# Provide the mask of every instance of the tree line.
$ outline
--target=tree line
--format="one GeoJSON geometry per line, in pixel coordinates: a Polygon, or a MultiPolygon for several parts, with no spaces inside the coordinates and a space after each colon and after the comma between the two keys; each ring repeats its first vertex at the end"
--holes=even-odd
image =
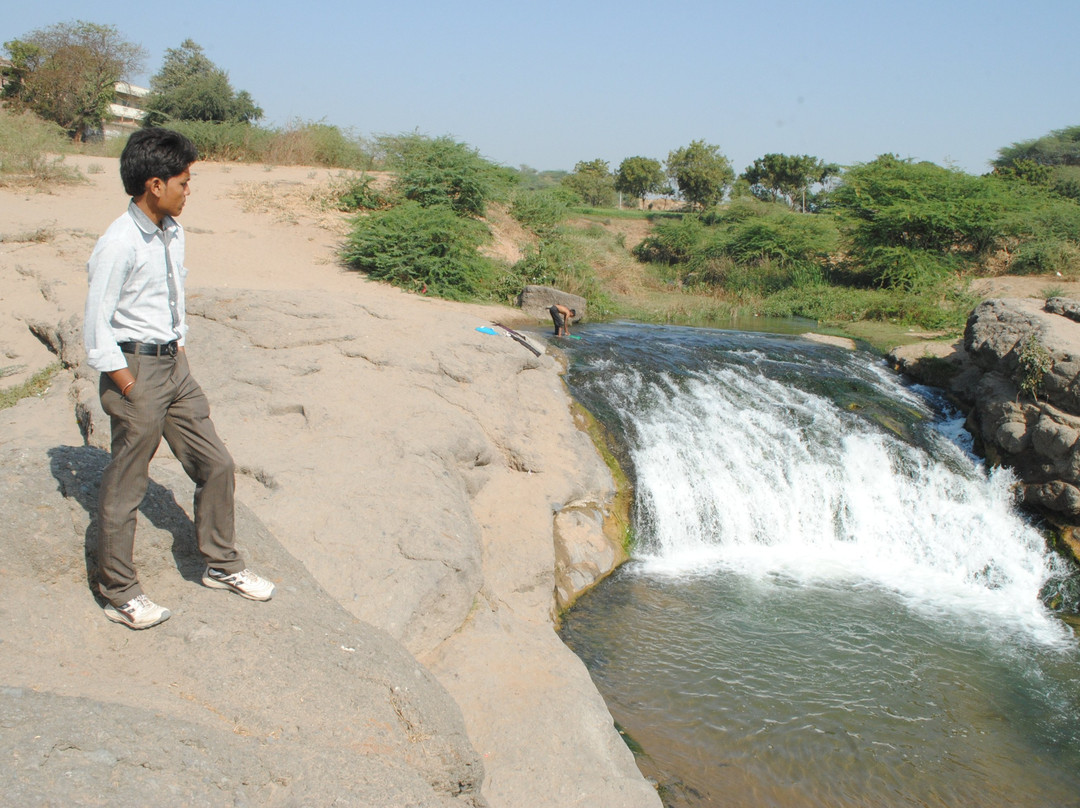
{"type": "MultiPolygon", "coordinates": [[[[4,69],[3,99],[14,110],[29,110],[63,128],[78,143],[90,134],[100,132],[117,95],[116,86],[143,68],[147,53],[140,45],[127,41],[115,27],[82,21],[61,23],[37,30],[4,44],[10,63],[4,69]]],[[[188,38],[177,48],[167,49],[161,69],[150,79],[150,93],[146,100],[144,126],[157,126],[172,120],[252,123],[264,115],[247,91],[235,91],[226,72],[212,62],[198,44],[188,38]]]]}
{"type": "Polygon", "coordinates": [[[718,146],[696,139],[687,146],[669,152],[665,162],[641,156],[627,157],[613,172],[608,162],[601,159],[578,162],[571,174],[562,179],[562,183],[580,196],[587,204],[597,207],[612,206],[616,193],[635,198],[643,209],[649,196],[679,196],[693,208],[700,211],[718,203],[733,189],[736,196],[747,193],[767,201],[782,201],[805,212],[816,204],[815,190],[819,190],[840,173],[840,167],[808,155],[767,154],[759,158],[737,178],[730,162],[718,146]]]}
{"type": "MultiPolygon", "coordinates": [[[[699,139],[669,152],[665,160],[641,156],[626,157],[614,170],[602,158],[578,162],[571,173],[497,166],[465,143],[415,134],[383,137],[362,143],[327,124],[304,124],[299,132],[276,133],[273,147],[265,145],[272,134],[257,124],[264,113],[249,93],[237,90],[197,43],[187,40],[167,51],[160,70],[152,77],[145,124],[165,124],[189,134],[205,159],[252,159],[392,170],[395,178],[391,189],[379,189],[364,175],[342,187],[340,207],[359,212],[343,257],[353,267],[406,287],[453,298],[506,300],[528,283],[563,284],[588,297],[603,296],[602,284],[563,223],[574,207],[614,208],[619,193],[644,206],[654,196],[680,197],[686,204],[680,216],[655,216],[652,232],[633,252],[669,285],[747,301],[760,313],[802,315],[818,319],[874,318],[954,323],[965,312],[964,279],[986,272],[1080,273],[1080,125],[1001,148],[990,173],[982,176],[886,154],[870,162],[842,168],[812,155],[764,154],[738,175],[719,146],[699,139]],[[491,200],[505,202],[514,217],[537,236],[523,259],[509,268],[484,257],[480,248],[491,236],[483,217],[491,200]],[[291,159],[280,159],[271,149],[292,148],[291,159]],[[921,299],[918,315],[906,307],[921,299]]],[[[146,54],[111,27],[79,22],[52,26],[4,44],[11,57],[3,92],[8,107],[27,109],[59,124],[77,141],[99,127],[118,80],[140,66],[146,54]]]]}

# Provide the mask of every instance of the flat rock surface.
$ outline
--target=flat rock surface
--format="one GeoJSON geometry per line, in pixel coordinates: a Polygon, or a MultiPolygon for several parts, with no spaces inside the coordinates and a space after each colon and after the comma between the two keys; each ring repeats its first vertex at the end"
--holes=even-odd
{"type": "Polygon", "coordinates": [[[162,625],[136,633],[106,621],[87,583],[96,543],[91,514],[107,454],[91,447],[56,445],[44,451],[9,448],[0,453],[0,516],[12,541],[0,542],[0,567],[6,580],[0,609],[0,746],[7,763],[0,770],[0,790],[7,805],[67,804],[254,805],[336,804],[419,805],[481,804],[482,767],[467,738],[458,706],[426,670],[388,634],[358,620],[341,607],[242,505],[238,510],[238,527],[248,562],[275,580],[278,590],[272,602],[258,603],[200,585],[203,566],[194,548],[191,519],[171,493],[191,485],[160,468],[142,508],[137,557],[143,583],[174,615],[162,625]]]}
{"type": "MultiPolygon", "coordinates": [[[[450,799],[494,806],[660,805],[655,789],[643,780],[580,661],[558,639],[553,626],[554,517],[564,507],[603,509],[613,495],[610,475],[587,438],[573,424],[556,354],[534,355],[509,338],[476,331],[493,320],[528,325],[510,309],[451,304],[377,285],[337,266],[333,253],[346,229],[341,218],[312,204],[332,178],[328,171],[195,164],[191,198],[181,219],[188,233],[189,356],[194,374],[208,393],[216,426],[238,463],[239,542],[253,568],[279,582],[279,596],[264,605],[200,587],[190,536],[191,486],[164,444],[152,466],[153,485],[140,516],[135,558],[148,594],[174,611],[169,622],[135,633],[106,621],[88,583],[94,537],[92,505],[109,435],[96,401],[96,375],[76,363],[87,259],[96,237],[126,206],[114,159],[78,158],[89,183],[45,192],[0,189],[0,336],[5,387],[66,356],[72,365],[55,376],[49,393],[0,412],[0,569],[6,581],[0,616],[0,755],[25,755],[0,784],[34,800],[55,794],[40,773],[66,771],[92,791],[128,784],[153,804],[436,805],[450,799]],[[33,726],[47,726],[54,743],[34,742],[33,726]]],[[[56,775],[56,801],[67,805],[79,792],[56,775]]]]}

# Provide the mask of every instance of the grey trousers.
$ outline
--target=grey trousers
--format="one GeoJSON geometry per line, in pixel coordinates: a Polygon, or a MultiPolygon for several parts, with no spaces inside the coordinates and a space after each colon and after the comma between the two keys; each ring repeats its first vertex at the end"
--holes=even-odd
{"type": "Polygon", "coordinates": [[[124,354],[136,381],[126,398],[107,374],[101,374],[99,389],[101,404],[111,420],[111,461],[102,475],[98,506],[98,583],[101,594],[116,607],[143,593],[133,565],[136,514],[149,485],[149,465],[163,437],[196,486],[194,497],[194,521],[197,546],[207,564],[230,574],[244,569],[244,563],[235,547],[234,516],[234,461],[211,423],[208,399],[190,374],[185,352],[172,357],[124,354]]]}

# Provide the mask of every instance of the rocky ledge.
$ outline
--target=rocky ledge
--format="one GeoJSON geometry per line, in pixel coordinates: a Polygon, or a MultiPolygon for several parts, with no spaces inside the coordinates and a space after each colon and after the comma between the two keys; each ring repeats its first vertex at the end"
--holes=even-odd
{"type": "Polygon", "coordinates": [[[612,474],[575,421],[561,376],[562,358],[534,331],[529,348],[489,325],[494,320],[525,328],[532,320],[508,308],[455,304],[365,281],[335,263],[336,239],[302,203],[324,183],[314,169],[198,164],[198,200],[183,211],[188,241],[188,355],[237,467],[237,533],[246,560],[279,586],[271,603],[259,604],[205,589],[192,537],[191,483],[164,445],[154,460],[136,538],[136,565],[149,594],[173,611],[169,622],[135,633],[105,620],[94,589],[97,485],[107,458],[108,427],[80,346],[86,260],[96,237],[126,205],[115,160],[94,158],[86,183],[52,194],[1,189],[0,238],[0,374],[4,388],[48,376],[48,390],[0,411],[0,733],[0,805],[297,805],[659,808],[658,791],[643,778],[585,667],[554,631],[556,611],[618,563],[620,547],[605,534],[616,496],[612,474]],[[275,199],[272,212],[245,208],[254,192],[275,199]]]}
{"type": "Polygon", "coordinates": [[[1063,297],[1046,301],[1030,299],[990,299],[977,306],[969,316],[963,339],[953,343],[923,343],[894,349],[889,356],[895,367],[921,382],[944,389],[967,414],[967,428],[974,437],[977,450],[993,464],[1011,467],[1019,478],[1018,491],[1021,502],[1069,529],[1080,524],[1080,303],[1063,297]]]}

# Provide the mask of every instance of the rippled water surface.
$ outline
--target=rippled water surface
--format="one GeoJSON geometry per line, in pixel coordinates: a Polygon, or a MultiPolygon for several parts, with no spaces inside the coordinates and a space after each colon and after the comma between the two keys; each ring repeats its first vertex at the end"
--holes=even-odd
{"type": "Polygon", "coordinates": [[[573,348],[570,388],[616,434],[636,485],[635,527],[639,543],[636,559],[580,601],[564,621],[563,638],[584,659],[616,719],[639,748],[639,765],[659,782],[668,805],[798,806],[1080,805],[1080,655],[1073,635],[1042,603],[1070,574],[1043,546],[1041,535],[1012,507],[1008,474],[989,474],[968,454],[949,415],[923,391],[905,387],[872,354],[822,347],[796,337],[618,324],[590,329],[573,348]]]}

